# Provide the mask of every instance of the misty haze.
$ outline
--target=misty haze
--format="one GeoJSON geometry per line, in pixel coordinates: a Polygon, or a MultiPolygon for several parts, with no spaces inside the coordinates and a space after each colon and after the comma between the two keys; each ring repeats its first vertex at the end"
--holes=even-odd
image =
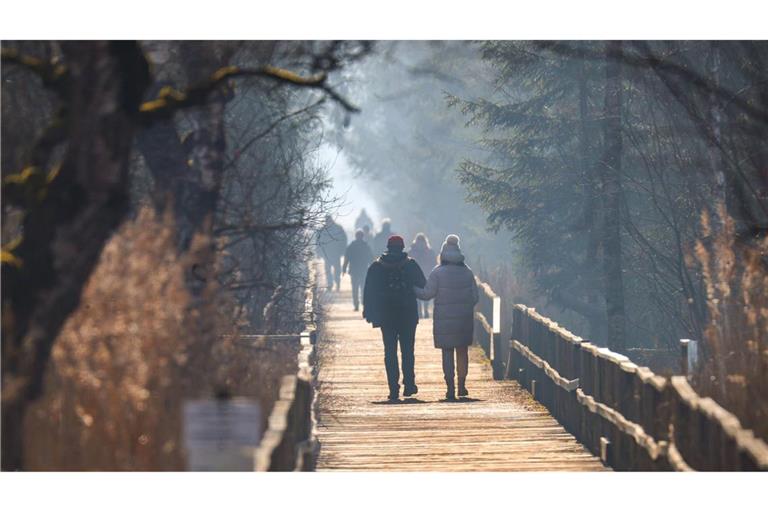
{"type": "Polygon", "coordinates": [[[3,41],[2,54],[2,469],[36,471],[364,471],[747,471],[768,470],[768,45],[765,41],[507,41],[3,41]]]}

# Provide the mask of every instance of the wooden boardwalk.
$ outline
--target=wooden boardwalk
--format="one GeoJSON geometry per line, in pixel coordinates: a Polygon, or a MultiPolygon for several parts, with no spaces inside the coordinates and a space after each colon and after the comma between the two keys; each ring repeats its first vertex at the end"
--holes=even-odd
{"type": "Polygon", "coordinates": [[[395,404],[386,402],[387,390],[380,330],[371,328],[352,307],[349,277],[344,275],[341,292],[326,293],[326,333],[318,343],[319,360],[318,435],[321,447],[316,470],[433,471],[601,471],[607,469],[555,421],[544,408],[514,381],[493,381],[489,364],[480,348],[470,348],[470,366],[467,387],[470,393],[469,400],[446,402],[439,351],[433,347],[431,320],[420,320],[416,336],[416,379],[420,394],[395,404]]]}

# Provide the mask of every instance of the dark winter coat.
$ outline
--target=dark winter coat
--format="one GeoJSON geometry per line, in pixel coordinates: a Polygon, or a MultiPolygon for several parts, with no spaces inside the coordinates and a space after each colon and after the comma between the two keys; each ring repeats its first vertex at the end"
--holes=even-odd
{"type": "Polygon", "coordinates": [[[317,238],[318,253],[323,259],[334,261],[338,261],[343,255],[347,246],[347,236],[343,228],[335,222],[331,222],[324,225],[318,233],[317,238]]]}
{"type": "Polygon", "coordinates": [[[376,328],[385,325],[416,325],[418,321],[418,315],[416,297],[413,287],[423,288],[426,284],[426,279],[418,264],[404,252],[389,252],[384,254],[371,264],[366,275],[363,302],[363,317],[376,328]],[[398,295],[398,299],[392,299],[387,293],[387,281],[389,272],[402,272],[406,287],[402,295],[398,295]]]}
{"type": "Polygon", "coordinates": [[[348,272],[352,275],[361,277],[365,275],[369,266],[374,259],[373,254],[367,242],[360,240],[353,240],[347,248],[344,257],[343,271],[348,272]]]}

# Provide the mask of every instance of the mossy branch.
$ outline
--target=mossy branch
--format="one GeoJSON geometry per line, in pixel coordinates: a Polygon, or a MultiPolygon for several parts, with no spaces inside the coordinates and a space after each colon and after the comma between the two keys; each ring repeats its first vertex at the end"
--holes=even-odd
{"type": "Polygon", "coordinates": [[[16,268],[22,268],[23,262],[14,252],[19,246],[22,240],[21,235],[4,246],[0,251],[0,264],[5,265],[9,265],[16,268]]]}
{"type": "Polygon", "coordinates": [[[353,105],[327,84],[327,73],[322,73],[307,77],[302,76],[288,70],[272,66],[265,66],[253,69],[244,69],[237,66],[225,66],[213,73],[207,82],[194,86],[185,92],[169,87],[161,88],[157,98],[143,103],[140,107],[142,121],[151,122],[155,119],[170,116],[179,109],[197,106],[204,104],[210,95],[230,79],[252,77],[264,78],[300,87],[306,87],[321,90],[348,112],[359,112],[359,108],[353,105]]]}
{"type": "Polygon", "coordinates": [[[62,64],[58,64],[33,56],[21,54],[18,50],[10,48],[4,48],[0,51],[3,64],[14,64],[19,66],[32,72],[41,78],[44,86],[59,90],[61,90],[68,74],[68,70],[66,66],[62,64]]]}

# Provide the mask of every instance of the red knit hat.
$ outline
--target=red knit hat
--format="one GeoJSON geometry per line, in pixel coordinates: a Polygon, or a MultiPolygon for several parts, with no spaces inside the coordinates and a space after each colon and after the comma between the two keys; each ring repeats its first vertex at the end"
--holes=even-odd
{"type": "Polygon", "coordinates": [[[387,244],[387,248],[394,247],[398,247],[403,248],[406,246],[402,237],[398,235],[393,235],[388,238],[387,244]]]}

